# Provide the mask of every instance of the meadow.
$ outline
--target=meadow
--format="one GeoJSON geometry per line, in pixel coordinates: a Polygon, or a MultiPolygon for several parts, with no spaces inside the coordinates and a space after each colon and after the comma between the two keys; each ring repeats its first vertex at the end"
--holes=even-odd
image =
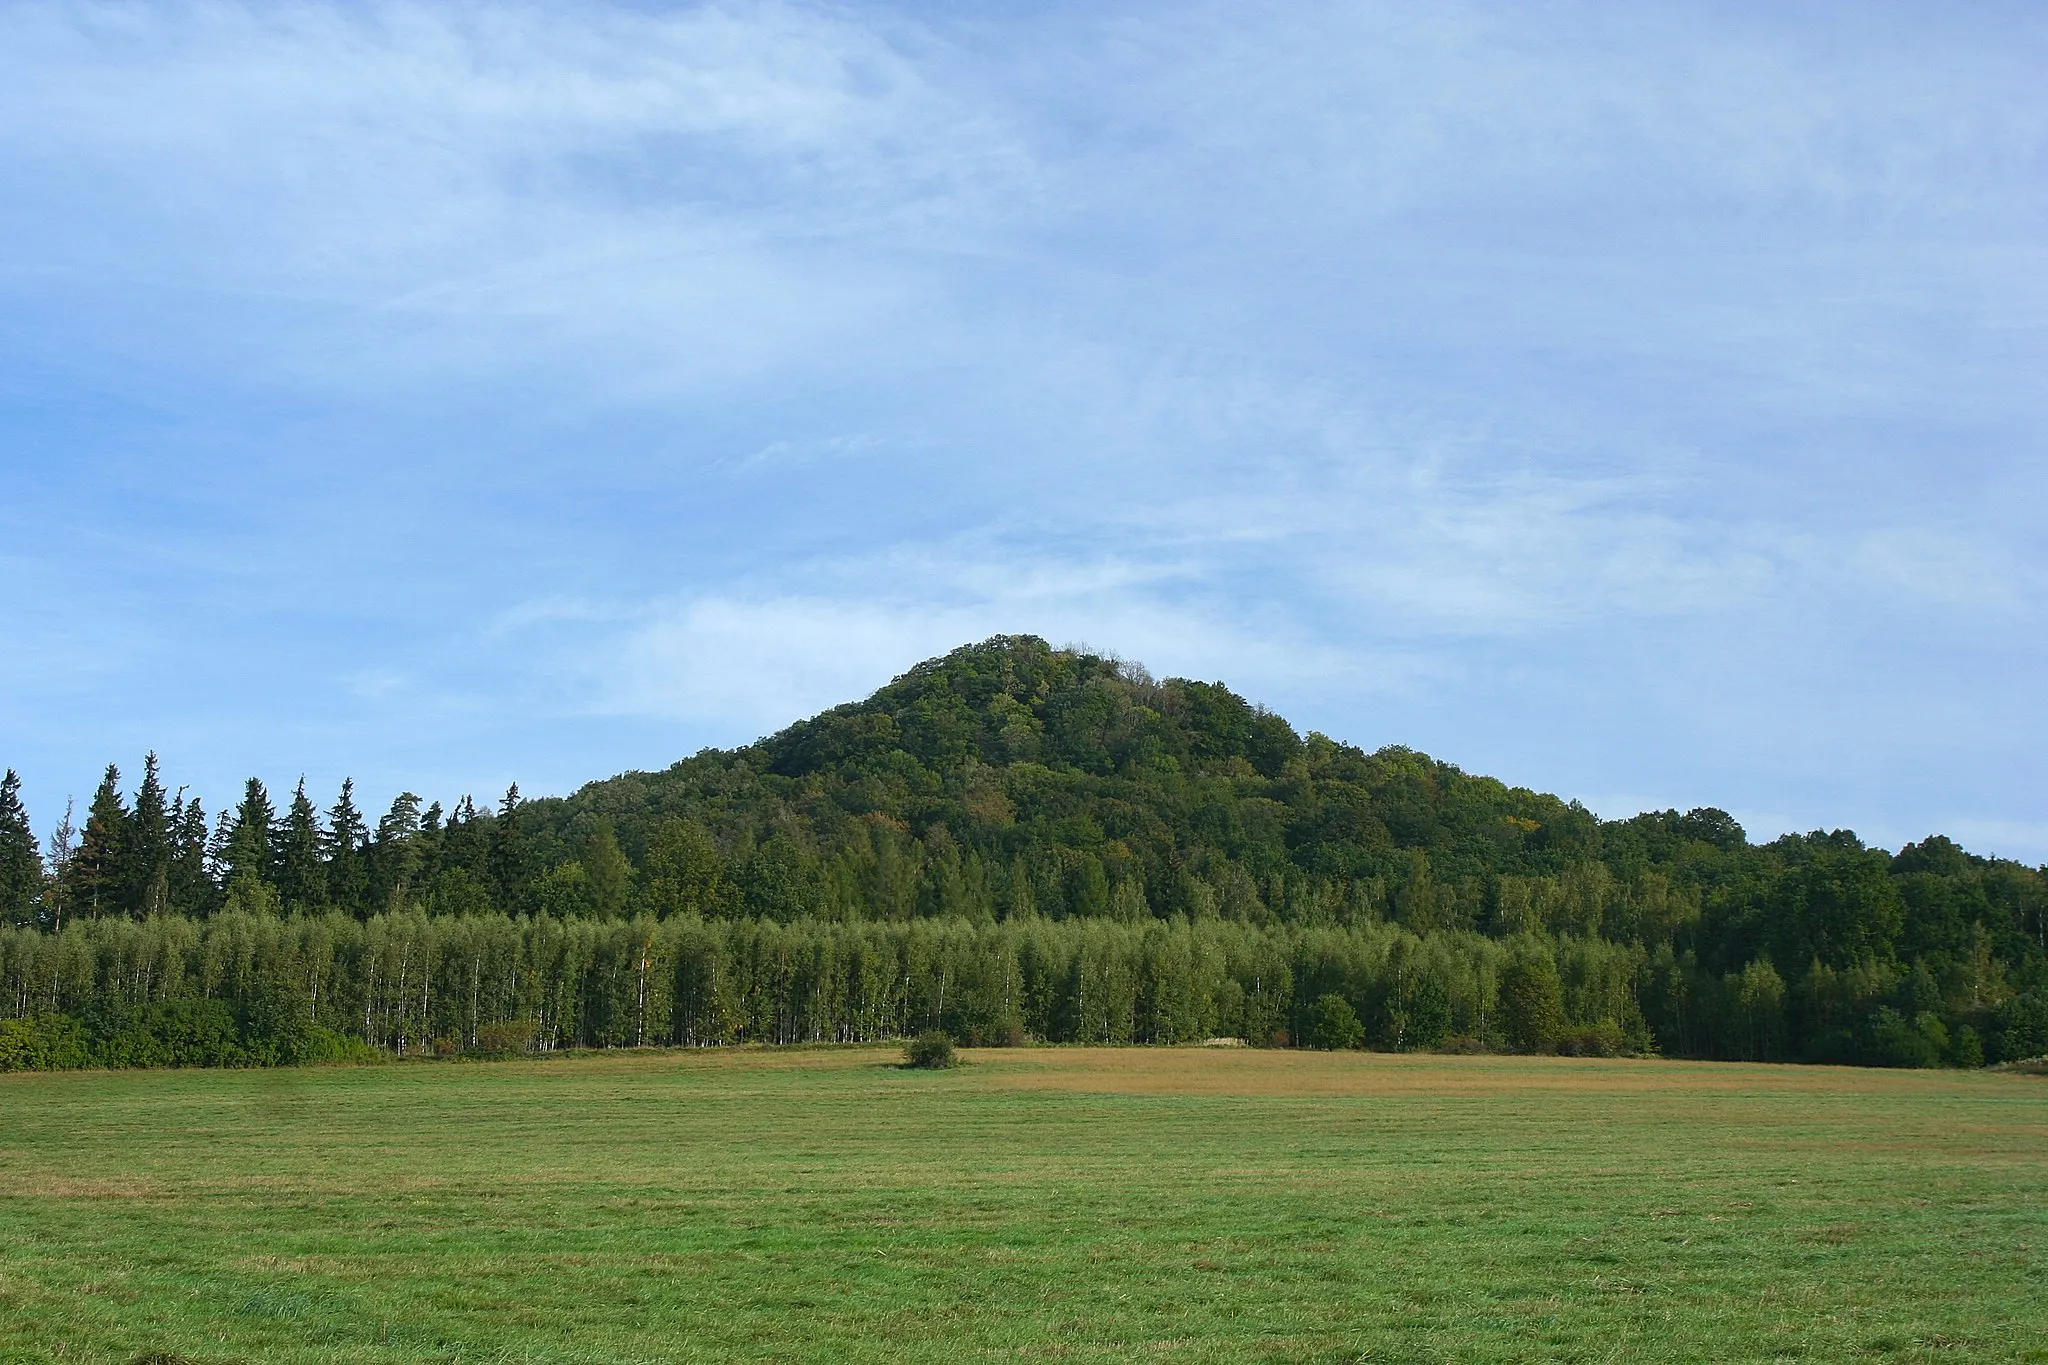
{"type": "Polygon", "coordinates": [[[11,1361],[936,1361],[2048,1360],[2048,1078],[1989,1072],[1913,1072],[1658,1061],[1157,1048],[974,1050],[956,1071],[906,1072],[891,1048],[631,1052],[500,1063],[442,1062],[240,1071],[54,1073],[0,1076],[0,1359],[11,1361]]]}

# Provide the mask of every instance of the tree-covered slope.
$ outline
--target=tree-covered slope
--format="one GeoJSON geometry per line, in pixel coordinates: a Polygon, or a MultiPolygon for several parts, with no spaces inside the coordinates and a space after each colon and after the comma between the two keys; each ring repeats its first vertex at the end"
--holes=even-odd
{"type": "MultiPolygon", "coordinates": [[[[76,843],[42,869],[9,786],[0,791],[0,850],[22,865],[7,907],[13,920],[52,929],[90,919],[422,915],[424,926],[508,915],[544,926],[576,921],[800,926],[777,953],[839,924],[1027,926],[1024,938],[979,936],[972,976],[1006,981],[1002,943],[1033,942],[1048,985],[1037,1015],[982,1012],[1079,1039],[1090,944],[1124,943],[1128,1018],[1100,1037],[1179,1038],[1182,1026],[1141,1026],[1161,947],[1142,927],[1184,923],[1232,963],[1231,987],[1190,1016],[1220,1027],[1265,998],[1295,1036],[1318,1036],[1315,1007],[1360,1014],[1366,1038],[1405,1045],[1462,1032],[1497,1045],[1508,1017],[1553,1021],[1686,1054],[1969,1061],[2048,1048],[2048,871],[1972,855],[1937,835],[1892,854],[1839,829],[1754,844],[1724,811],[1662,811],[1603,822],[1577,803],[1480,777],[1402,747],[1370,752],[1292,726],[1216,683],[1151,678],[1142,668],[1027,637],[998,637],[922,664],[865,700],[838,707],[751,745],[589,784],[569,797],[442,808],[405,793],[372,828],[346,788],[323,816],[301,788],[278,814],[259,781],[210,829],[197,803],[168,797],[150,759],[131,808],[111,767],[76,843]],[[1049,932],[1057,923],[1122,925],[1122,939],[1049,932]],[[1288,963],[1284,1006],[1260,954],[1288,963]]],[[[855,956],[906,954],[883,1017],[913,1018],[912,998],[946,998],[950,968],[915,965],[917,935],[855,956]]],[[[771,971],[745,1008],[776,1024],[673,1024],[676,1038],[784,1036],[794,1018],[771,971]]],[[[57,958],[23,948],[17,994],[29,1001],[57,958]]],[[[127,939],[88,935],[118,993],[127,939]]],[[[420,929],[423,960],[441,960],[469,931],[420,929]]],[[[839,1020],[827,1030],[859,1037],[868,1026],[839,1020]]],[[[561,978],[547,991],[596,991],[561,978]]]]}
{"type": "Polygon", "coordinates": [[[568,912],[578,907],[574,864],[609,830],[638,869],[639,893],[656,913],[696,909],[790,917],[1185,915],[1314,923],[1383,916],[1419,928],[1565,932],[1691,946],[1726,970],[1766,955],[1795,973],[1815,959],[1843,968],[1865,955],[1912,958],[1989,951],[2015,963],[2048,947],[2048,882],[2037,868],[1971,856],[1938,835],[1891,856],[1842,831],[1788,837],[1757,847],[1724,811],[1658,812],[1602,822],[1578,803],[1479,777],[1407,749],[1362,750],[1292,726],[1216,683],[1152,679],[1140,668],[1023,637],[999,637],[922,664],[864,701],[843,705],[738,751],[707,751],[659,773],[626,775],[520,808],[538,876],[507,894],[568,912]]]}

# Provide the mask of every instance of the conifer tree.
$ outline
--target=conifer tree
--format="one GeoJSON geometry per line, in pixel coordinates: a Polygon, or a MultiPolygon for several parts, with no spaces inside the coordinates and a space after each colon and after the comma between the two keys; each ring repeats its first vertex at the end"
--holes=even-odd
{"type": "Polygon", "coordinates": [[[323,841],[317,811],[306,792],[303,775],[298,783],[277,837],[276,886],[282,902],[288,911],[315,911],[329,902],[326,869],[322,863],[323,841]]]}
{"type": "Polygon", "coordinates": [[[168,909],[171,848],[171,825],[167,796],[161,780],[157,755],[152,751],[145,756],[145,771],[128,825],[124,895],[127,911],[139,918],[161,913],[168,909]]]}
{"type": "Polygon", "coordinates": [[[129,882],[125,857],[130,843],[128,828],[130,816],[120,788],[120,774],[117,765],[109,764],[89,806],[87,820],[77,852],[70,862],[73,912],[91,918],[120,911],[122,890],[129,882]]]}
{"type": "Polygon", "coordinates": [[[446,834],[442,804],[436,801],[429,804],[421,818],[417,843],[419,856],[414,885],[423,889],[432,886],[446,861],[446,834]]]}
{"type": "Polygon", "coordinates": [[[530,843],[525,832],[518,786],[515,782],[509,788],[501,802],[499,812],[491,833],[489,860],[490,885],[500,908],[510,912],[525,909],[526,894],[533,870],[530,843]]]}
{"type": "Polygon", "coordinates": [[[472,797],[465,793],[449,814],[441,834],[439,867],[435,870],[455,868],[469,873],[481,882],[488,880],[490,855],[488,836],[490,827],[484,815],[477,811],[472,797]]]}
{"type": "Polygon", "coordinates": [[[209,880],[217,887],[224,889],[232,875],[231,851],[235,829],[234,815],[224,809],[217,817],[207,845],[206,866],[209,880]]]}
{"type": "MultiPolygon", "coordinates": [[[[390,809],[379,821],[367,859],[370,871],[368,903],[371,908],[387,910],[399,908],[411,893],[419,878],[424,851],[419,796],[407,790],[395,798],[390,809]]],[[[438,804],[433,811],[433,818],[438,825],[438,804]]]]}
{"type": "Polygon", "coordinates": [[[32,921],[43,882],[43,866],[36,840],[26,811],[20,799],[20,781],[16,772],[9,768],[0,779],[0,921],[25,924],[32,921]]]}
{"type": "Polygon", "coordinates": [[[71,867],[75,854],[77,831],[73,820],[75,803],[68,797],[64,815],[49,837],[48,858],[43,896],[43,922],[54,931],[61,931],[67,921],[71,890],[71,867]]]}
{"type": "Polygon", "coordinates": [[[352,778],[345,778],[336,802],[330,811],[325,844],[329,896],[339,908],[365,918],[370,911],[365,851],[368,841],[368,829],[354,801],[352,778]]]}
{"type": "Polygon", "coordinates": [[[274,808],[260,779],[253,777],[246,782],[244,795],[231,817],[226,817],[226,838],[220,841],[218,857],[222,884],[225,888],[240,879],[249,879],[268,886],[273,884],[274,866],[273,842],[276,836],[276,821],[274,808]]]}
{"type": "Polygon", "coordinates": [[[185,798],[182,788],[173,804],[169,886],[172,907],[180,913],[197,917],[211,914],[215,907],[215,888],[208,874],[208,824],[203,806],[197,797],[185,798]]]}

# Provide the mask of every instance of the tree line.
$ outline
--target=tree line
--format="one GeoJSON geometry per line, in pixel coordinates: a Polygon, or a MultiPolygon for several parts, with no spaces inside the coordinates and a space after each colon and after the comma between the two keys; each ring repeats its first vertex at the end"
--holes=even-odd
{"type": "Polygon", "coordinates": [[[1791,989],[1763,962],[1719,977],[1674,954],[1592,938],[1412,931],[1384,920],[1353,926],[1258,926],[1219,920],[804,921],[672,919],[562,920],[541,916],[266,915],[231,909],[211,918],[83,919],[58,932],[0,929],[0,1070],[81,1065],[230,1065],[364,1056],[597,1047],[866,1041],[940,1030],[969,1043],[1179,1044],[1226,1036],[1262,1045],[1670,1055],[1755,1060],[1812,1059],[1923,1067],[2035,1055],[2048,1048],[2048,1017],[2023,995],[1990,996],[1979,982],[1816,971],[1791,989]]]}
{"type": "MultiPolygon", "coordinates": [[[[1281,963],[1286,976],[1223,974],[1279,1013],[1247,1017],[1221,985],[1189,1019],[1251,1041],[1661,1051],[1674,1055],[1966,1065],[2048,1049],[2048,872],[1970,854],[1938,835],[1890,853],[1837,829],[1752,844],[1735,820],[1712,808],[1601,821],[1576,803],[1496,782],[1397,746],[1369,753],[1293,727],[1215,683],[1152,679],[1141,667],[1004,636],[921,665],[879,692],[750,745],[590,784],[569,797],[443,805],[403,792],[372,826],[347,782],[322,808],[299,781],[281,809],[257,778],[215,819],[145,757],[132,794],[109,766],[77,829],[69,812],[39,847],[11,772],[0,785],[0,915],[14,925],[9,962],[83,959],[139,933],[200,952],[220,934],[324,934],[337,945],[397,942],[408,991],[462,934],[508,944],[600,944],[647,935],[677,962],[754,960],[708,941],[801,943],[820,962],[858,941],[860,962],[895,961],[894,1015],[865,987],[821,986],[819,1022],[798,1028],[742,990],[725,1029],[701,1026],[655,950],[634,988],[657,1022],[620,1036],[593,967],[556,966],[547,1012],[527,998],[457,1027],[436,1015],[437,986],[410,1024],[282,1006],[271,989],[211,993],[201,966],[151,973],[158,997],[123,997],[115,986],[15,987],[11,1018],[40,1021],[105,1058],[136,1010],[207,1012],[218,1048],[296,1028],[292,1047],[375,1046],[473,1045],[477,1027],[527,1027],[543,1046],[874,1036],[878,1019],[909,1029],[924,942],[962,943],[963,980],[998,979],[1021,948],[1078,967],[1100,942],[1098,981],[1158,979],[1146,953],[1199,943],[1207,961],[1281,963]],[[1616,1003],[1589,1014],[1574,982],[1589,954],[1607,963],[1616,1003]],[[1319,943],[1353,966],[1319,975],[1319,943]]],[[[1133,994],[1116,1029],[1094,1030],[1085,993],[1063,1006],[972,1015],[970,987],[943,1024],[967,1039],[1022,1034],[1054,1040],[1179,1041],[1133,994]]],[[[329,996],[399,988],[376,974],[325,983],[329,996]]]]}

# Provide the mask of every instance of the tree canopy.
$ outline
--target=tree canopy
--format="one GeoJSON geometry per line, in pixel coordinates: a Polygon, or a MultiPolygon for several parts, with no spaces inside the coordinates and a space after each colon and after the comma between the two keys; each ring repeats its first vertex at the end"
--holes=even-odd
{"type": "MultiPolygon", "coordinates": [[[[1959,1061],[2047,1044],[2048,958],[2048,871],[1971,854],[1939,834],[1891,853],[1838,829],[1754,843],[1726,811],[1668,810],[1603,821],[1577,802],[1499,782],[1399,746],[1371,752],[1293,726],[1216,682],[1153,678],[1140,666],[1027,637],[997,637],[921,664],[864,700],[842,705],[740,749],[703,751],[660,771],[624,773],[560,797],[431,803],[408,791],[371,828],[346,782],[324,817],[301,781],[281,819],[258,778],[210,832],[197,799],[167,795],[151,754],[131,805],[111,764],[92,799],[81,837],[42,864],[12,782],[0,792],[0,915],[54,932],[70,920],[247,914],[462,917],[835,924],[936,921],[986,927],[1011,922],[1223,923],[1288,935],[1390,926],[1421,945],[1484,940],[1511,948],[1481,995],[1516,1014],[1496,1041],[1527,1048],[1556,1047],[1577,1024],[1556,1008],[1561,942],[1602,943],[1624,952],[1630,1004],[1606,1019],[1619,1036],[1693,1055],[1959,1061]]],[[[1382,982],[1336,990],[1373,1041],[1399,1046],[1442,1040],[1452,1011],[1448,957],[1421,949],[1382,982]]]]}

